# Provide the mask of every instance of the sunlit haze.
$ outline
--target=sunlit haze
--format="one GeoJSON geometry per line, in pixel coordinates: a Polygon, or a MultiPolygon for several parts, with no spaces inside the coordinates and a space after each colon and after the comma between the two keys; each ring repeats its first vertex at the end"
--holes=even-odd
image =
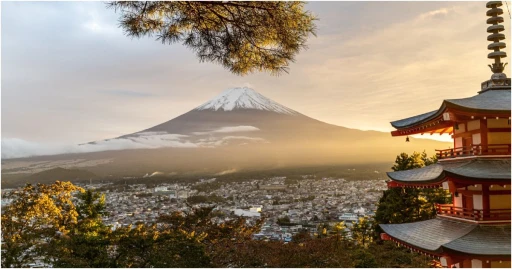
{"type": "MultiPolygon", "coordinates": [[[[301,52],[290,68],[290,73],[275,77],[265,73],[237,76],[213,63],[200,63],[194,53],[181,45],[163,45],[153,38],[133,39],[126,37],[118,26],[118,15],[102,2],[3,2],[2,7],[2,139],[15,139],[48,145],[64,143],[75,144],[110,138],[142,130],[174,118],[204,103],[228,88],[239,86],[248,86],[277,102],[308,116],[331,124],[365,130],[392,131],[391,121],[438,109],[443,99],[468,97],[477,94],[481,82],[490,78],[487,55],[485,2],[311,2],[305,6],[319,18],[317,36],[311,36],[308,42],[309,49],[301,52]]],[[[427,135],[420,138],[440,139],[439,135],[427,135]]],[[[510,20],[505,16],[505,29],[510,29],[510,20]]],[[[450,140],[450,135],[443,135],[444,140],[450,140]]]]}

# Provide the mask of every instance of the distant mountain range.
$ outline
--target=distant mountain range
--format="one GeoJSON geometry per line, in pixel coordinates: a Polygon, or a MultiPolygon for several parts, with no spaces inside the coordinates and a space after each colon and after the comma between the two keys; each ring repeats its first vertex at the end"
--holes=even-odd
{"type": "MultiPolygon", "coordinates": [[[[184,114],[161,124],[138,132],[121,136],[116,138],[92,142],[80,145],[85,153],[35,157],[22,159],[29,162],[54,161],[66,159],[95,160],[110,160],[99,165],[85,168],[99,175],[105,176],[110,174],[118,176],[141,175],[158,171],[164,173],[178,173],[191,170],[210,171],[220,173],[224,171],[235,171],[246,168],[263,168],[302,165],[361,163],[392,163],[399,152],[427,151],[432,155],[435,148],[448,148],[452,144],[426,139],[411,139],[411,143],[405,143],[405,138],[393,138],[389,133],[351,129],[325,123],[306,116],[294,110],[275,102],[251,89],[246,87],[227,90],[211,100],[184,114]]],[[[2,162],[20,161],[20,159],[10,159],[2,162]]],[[[2,173],[15,171],[2,169],[2,173]]]]}

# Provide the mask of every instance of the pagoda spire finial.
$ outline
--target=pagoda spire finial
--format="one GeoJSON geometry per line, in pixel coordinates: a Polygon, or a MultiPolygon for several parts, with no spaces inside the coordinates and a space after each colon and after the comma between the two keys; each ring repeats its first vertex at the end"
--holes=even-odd
{"type": "Polygon", "coordinates": [[[493,51],[488,54],[488,59],[494,59],[494,63],[489,66],[493,74],[491,77],[491,79],[494,85],[499,86],[504,84],[506,80],[506,76],[503,72],[505,67],[508,63],[502,63],[500,58],[504,58],[507,56],[505,51],[499,51],[507,46],[505,43],[500,41],[505,40],[505,34],[499,33],[505,30],[504,26],[500,24],[504,21],[503,17],[498,16],[503,14],[503,10],[498,7],[502,6],[502,1],[489,1],[485,6],[490,9],[485,14],[491,18],[487,18],[487,24],[492,24],[487,28],[487,32],[491,34],[487,38],[488,41],[492,41],[494,42],[488,45],[488,49],[493,51]]]}

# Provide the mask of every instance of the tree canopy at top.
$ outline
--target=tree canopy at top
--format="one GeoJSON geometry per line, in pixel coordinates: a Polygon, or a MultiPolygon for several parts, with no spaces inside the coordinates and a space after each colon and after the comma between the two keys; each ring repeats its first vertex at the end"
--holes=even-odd
{"type": "Polygon", "coordinates": [[[208,61],[220,64],[235,74],[243,75],[257,71],[265,71],[275,75],[287,72],[289,63],[294,61],[295,57],[301,49],[305,49],[308,36],[315,33],[314,16],[309,12],[304,10],[304,2],[288,2],[278,1],[274,2],[260,1],[247,2],[235,1],[203,1],[199,2],[177,1],[164,2],[136,1],[132,2],[114,1],[106,5],[120,12],[120,25],[128,36],[139,38],[146,36],[154,36],[164,44],[180,43],[192,49],[197,55],[201,62],[208,61]]]}

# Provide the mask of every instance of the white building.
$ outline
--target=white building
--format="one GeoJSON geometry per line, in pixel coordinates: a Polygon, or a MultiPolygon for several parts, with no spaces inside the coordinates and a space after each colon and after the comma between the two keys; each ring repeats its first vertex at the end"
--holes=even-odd
{"type": "Polygon", "coordinates": [[[251,217],[260,217],[261,214],[259,212],[249,211],[241,209],[235,209],[234,212],[234,214],[238,216],[251,217]]]}

